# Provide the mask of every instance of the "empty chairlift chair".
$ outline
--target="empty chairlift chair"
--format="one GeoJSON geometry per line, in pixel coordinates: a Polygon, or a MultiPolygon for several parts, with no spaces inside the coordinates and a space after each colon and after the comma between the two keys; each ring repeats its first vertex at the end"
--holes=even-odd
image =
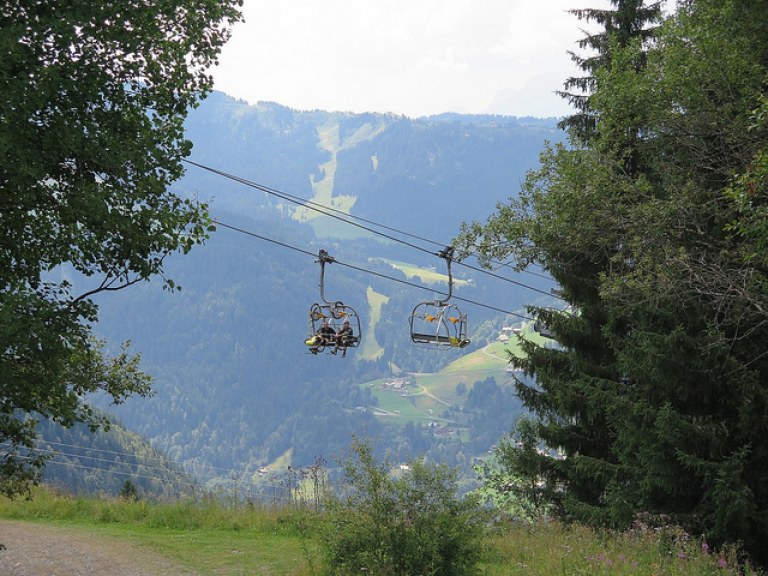
{"type": "Polygon", "coordinates": [[[465,348],[470,342],[467,335],[467,317],[454,305],[449,303],[452,293],[453,282],[451,268],[452,255],[454,251],[453,247],[447,247],[437,255],[446,260],[448,273],[448,292],[445,298],[421,302],[415,306],[409,318],[411,340],[415,343],[440,347],[465,348]]]}

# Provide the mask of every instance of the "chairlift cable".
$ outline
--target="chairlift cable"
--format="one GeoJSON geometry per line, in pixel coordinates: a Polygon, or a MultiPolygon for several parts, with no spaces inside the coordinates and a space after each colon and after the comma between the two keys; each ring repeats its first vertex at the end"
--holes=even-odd
{"type": "Polygon", "coordinates": [[[490,271],[480,268],[461,262],[456,262],[457,265],[463,266],[469,269],[483,273],[494,278],[500,279],[525,288],[532,291],[548,296],[562,300],[562,298],[548,291],[533,287],[500,275],[490,271]]]}
{"type": "Polygon", "coordinates": [[[282,242],[266,237],[245,229],[224,223],[217,219],[213,219],[212,222],[217,225],[237,232],[281,246],[313,257],[313,258],[317,257],[317,254],[282,242]]]}
{"type": "MultiPolygon", "coordinates": [[[[350,264],[338,261],[336,263],[358,271],[394,281],[410,286],[433,292],[432,289],[409,281],[393,277],[350,264]]],[[[469,299],[453,295],[452,300],[458,300],[484,308],[515,316],[527,320],[535,320],[534,318],[486,304],[469,299]]]]}
{"type": "MultiPolygon", "coordinates": [[[[372,225],[439,246],[445,246],[445,244],[403,231],[399,229],[346,213],[340,210],[307,200],[266,186],[221,170],[204,165],[184,158],[184,162],[210,172],[301,206],[314,210],[319,213],[330,217],[393,241],[432,255],[438,254],[420,246],[368,227],[348,219],[352,218],[372,225]]],[[[456,260],[456,264],[467,268],[539,293],[562,300],[562,298],[547,291],[539,289],[484,269],[470,265],[456,260]]],[[[545,278],[546,276],[528,271],[530,274],[545,278]]]]}
{"type": "Polygon", "coordinates": [[[300,206],[309,208],[321,214],[338,220],[393,241],[400,243],[412,248],[429,254],[436,255],[436,253],[417,245],[398,238],[370,228],[339,215],[342,214],[351,218],[363,219],[346,214],[340,210],[294,196],[268,187],[238,176],[188,160],[186,162],[221,176],[228,178],[237,182],[283,199],[300,206]]]}
{"type": "MultiPolygon", "coordinates": [[[[227,224],[217,219],[213,219],[213,223],[227,229],[240,233],[287,248],[306,255],[316,258],[317,254],[283,242],[278,241],[239,227],[227,224]]],[[[368,269],[363,267],[340,261],[334,258],[334,263],[357,271],[427,291],[434,292],[431,288],[406,280],[368,269]]],[[[526,320],[535,320],[535,318],[469,299],[454,296],[453,299],[462,301],[477,306],[517,317],[526,320]]]]}

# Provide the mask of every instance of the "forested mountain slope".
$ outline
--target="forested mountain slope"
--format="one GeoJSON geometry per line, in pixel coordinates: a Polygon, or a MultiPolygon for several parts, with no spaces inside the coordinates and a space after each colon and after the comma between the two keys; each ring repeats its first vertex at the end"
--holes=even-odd
{"type": "Polygon", "coordinates": [[[183,494],[192,494],[197,487],[196,481],[182,469],[181,465],[170,460],[164,452],[151,446],[140,436],[114,421],[109,429],[91,432],[85,424],[78,424],[69,429],[47,420],[40,419],[39,432],[44,439],[37,447],[48,459],[42,477],[46,484],[77,494],[98,494],[142,498],[178,497],[183,494]]]}
{"type": "MultiPolygon", "coordinates": [[[[455,235],[462,221],[484,220],[499,201],[515,194],[526,171],[536,166],[543,142],[561,142],[565,136],[555,128],[555,120],[493,116],[468,116],[451,114],[415,119],[385,114],[360,114],[295,111],[270,102],[251,106],[216,92],[191,113],[186,125],[187,136],[194,144],[191,160],[293,195],[331,205],[359,216],[447,242],[455,235]]],[[[292,214],[295,205],[192,167],[182,185],[217,208],[255,215],[280,205],[292,214]]],[[[310,220],[318,214],[300,210],[296,217],[310,220]]],[[[350,230],[336,230],[336,234],[349,235],[350,230]]]]}
{"type": "MultiPolygon", "coordinates": [[[[210,203],[213,217],[223,223],[204,246],[168,261],[165,274],[183,287],[172,295],[155,281],[101,297],[99,332],[114,346],[127,339],[142,356],[144,369],[155,377],[155,396],[113,408],[120,419],[202,479],[255,478],[259,470],[287,454],[298,467],[321,457],[331,462],[349,443],[352,434],[369,436],[404,460],[421,453],[466,455],[463,465],[472,460],[466,434],[445,438],[420,425],[393,426],[368,410],[377,401],[362,383],[400,373],[436,370],[494,337],[488,323],[500,326],[520,319],[497,311],[521,311],[522,305],[545,298],[541,293],[455,266],[458,296],[495,307],[464,305],[472,332],[485,325],[484,335],[465,351],[435,352],[410,343],[407,318],[416,302],[433,298],[431,290],[446,290],[439,283],[422,290],[393,281],[399,279],[421,285],[420,278],[407,278],[389,262],[408,262],[444,273],[444,262],[432,254],[457,233],[461,222],[489,214],[496,202],[514,194],[527,169],[533,167],[544,141],[562,139],[551,121],[497,117],[445,116],[414,120],[393,116],[294,111],[272,103],[252,107],[215,92],[188,120],[188,136],[195,146],[188,172],[178,186],[189,195],[210,203]],[[325,295],[355,307],[368,329],[363,336],[376,345],[351,351],[346,359],[306,354],[308,306],[319,299],[319,266],[313,257],[322,247],[342,263],[326,266],[325,295]],[[405,244],[371,234],[365,221],[357,228],[298,206],[269,191],[307,199],[420,237],[405,244]],[[267,192],[242,184],[226,174],[268,187],[267,192]],[[372,293],[382,307],[372,310],[372,293]]],[[[546,291],[550,285],[542,278],[527,276],[515,280],[546,291]]],[[[469,388],[490,375],[469,373],[464,384],[469,388]]],[[[499,435],[508,430],[511,422],[498,421],[499,435]]],[[[500,380],[499,386],[511,394],[511,387],[500,380]]]]}

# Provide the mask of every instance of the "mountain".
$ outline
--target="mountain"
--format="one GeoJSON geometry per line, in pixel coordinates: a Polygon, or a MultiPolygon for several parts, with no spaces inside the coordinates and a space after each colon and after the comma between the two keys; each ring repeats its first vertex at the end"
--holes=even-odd
{"type": "Polygon", "coordinates": [[[435,254],[458,233],[461,222],[484,218],[502,201],[515,193],[546,141],[563,141],[553,119],[444,115],[414,120],[392,115],[295,111],[270,102],[252,106],[215,92],[189,115],[186,130],[194,146],[186,176],[176,186],[179,193],[208,202],[219,228],[205,245],[168,260],[165,274],[183,287],[180,293],[168,293],[156,280],[99,298],[100,318],[96,331],[115,346],[127,339],[142,357],[142,367],[154,376],[155,396],[110,408],[101,397],[93,400],[203,481],[215,485],[235,479],[256,482],[278,461],[303,466],[340,456],[354,435],[375,438],[377,447],[404,461],[422,454],[466,468],[507,430],[518,412],[503,362],[489,371],[467,371],[451,387],[451,421],[462,422],[449,434],[442,433],[435,420],[405,415],[385,418],[377,407],[383,401],[375,386],[392,377],[435,372],[470,354],[476,354],[513,324],[523,324],[524,304],[546,301],[551,284],[543,277],[497,271],[514,282],[501,280],[454,262],[454,300],[468,316],[472,344],[464,350],[437,351],[412,344],[407,320],[415,305],[446,291],[446,265],[435,254]],[[323,297],[350,305],[362,318],[362,344],[345,358],[307,354],[308,310],[323,297]],[[316,255],[322,248],[337,260],[324,268],[323,294],[316,255]],[[332,207],[331,215],[318,213],[319,206],[332,207]]]}
{"type": "MultiPolygon", "coordinates": [[[[191,160],[299,197],[351,212],[356,216],[391,225],[446,242],[456,235],[461,222],[486,219],[498,202],[516,194],[527,170],[535,167],[544,141],[561,142],[564,136],[555,126],[556,120],[494,116],[469,116],[446,114],[414,120],[390,114],[356,114],[315,111],[299,112],[270,102],[251,106],[216,92],[191,113],[186,125],[187,136],[194,144],[191,160]]],[[[272,219],[274,208],[292,210],[294,219],[311,223],[321,235],[349,236],[349,226],[324,229],[315,220],[327,221],[311,210],[298,209],[272,196],[191,167],[182,185],[219,209],[253,215],[264,213],[272,219]]]]}

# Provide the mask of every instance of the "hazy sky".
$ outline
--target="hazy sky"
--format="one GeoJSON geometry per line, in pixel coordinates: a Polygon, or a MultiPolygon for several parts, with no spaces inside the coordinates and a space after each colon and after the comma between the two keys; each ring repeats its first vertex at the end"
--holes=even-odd
{"type": "Polygon", "coordinates": [[[236,26],[231,40],[223,49],[220,66],[214,70],[215,89],[250,102],[271,101],[296,109],[361,112],[390,112],[415,117],[445,112],[492,113],[520,116],[563,116],[573,112],[563,99],[554,94],[568,77],[579,74],[567,54],[569,50],[583,54],[575,42],[583,36],[584,24],[566,11],[572,8],[609,8],[609,0],[244,0],[245,23],[236,26]]]}

